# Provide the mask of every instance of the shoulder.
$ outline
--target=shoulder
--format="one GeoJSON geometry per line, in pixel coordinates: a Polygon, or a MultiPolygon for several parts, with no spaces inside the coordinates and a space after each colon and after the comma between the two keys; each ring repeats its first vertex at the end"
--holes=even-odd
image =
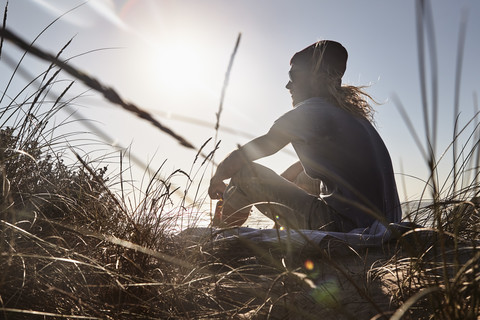
{"type": "Polygon", "coordinates": [[[333,113],[335,113],[338,108],[324,98],[317,97],[311,98],[301,102],[295,105],[293,109],[287,112],[278,119],[296,117],[308,117],[322,115],[327,115],[333,113]]]}
{"type": "Polygon", "coordinates": [[[314,131],[318,133],[322,133],[321,131],[327,130],[337,122],[338,118],[335,114],[337,107],[322,98],[312,98],[298,104],[291,110],[287,112],[277,119],[271,128],[271,132],[283,132],[291,135],[299,132],[310,131],[314,131]]]}
{"type": "Polygon", "coordinates": [[[349,113],[323,98],[311,98],[298,105],[296,108],[291,111],[294,118],[300,119],[305,123],[311,123],[320,126],[329,127],[338,123],[348,122],[351,117],[349,113]]]}
{"type": "Polygon", "coordinates": [[[357,117],[350,112],[346,110],[323,98],[311,98],[298,105],[298,108],[293,109],[304,114],[308,118],[314,119],[321,122],[325,124],[344,123],[348,123],[354,125],[358,122],[364,120],[368,122],[366,119],[357,117]]]}
{"type": "Polygon", "coordinates": [[[302,109],[314,107],[323,107],[330,108],[328,107],[333,107],[335,106],[326,99],[321,97],[312,97],[301,102],[294,106],[294,110],[298,109],[302,109]]]}
{"type": "Polygon", "coordinates": [[[340,109],[325,99],[323,98],[310,98],[298,104],[291,110],[279,117],[275,122],[273,126],[275,128],[279,128],[282,130],[300,130],[307,127],[321,127],[326,128],[341,120],[341,115],[337,113],[340,109]]]}

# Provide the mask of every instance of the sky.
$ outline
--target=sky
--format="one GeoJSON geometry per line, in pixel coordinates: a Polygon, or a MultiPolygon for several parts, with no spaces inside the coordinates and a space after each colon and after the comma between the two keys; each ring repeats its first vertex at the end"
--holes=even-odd
{"type": "MultiPolygon", "coordinates": [[[[214,149],[215,124],[226,71],[237,37],[241,32],[241,41],[233,62],[220,119],[219,146],[214,158],[217,162],[239,145],[267,132],[274,120],[292,108],[289,92],[284,88],[288,80],[289,61],[292,55],[317,40],[330,39],[341,42],[349,51],[349,60],[343,82],[352,85],[368,85],[367,91],[381,104],[376,107],[376,125],[390,152],[402,201],[418,199],[429,175],[427,165],[399,111],[397,100],[401,102],[421,140],[425,144],[425,135],[419,74],[416,9],[418,1],[352,0],[263,0],[224,1],[220,0],[122,0],[16,0],[8,3],[7,27],[29,42],[33,41],[45,27],[65,13],[41,34],[34,43],[39,47],[56,55],[69,40],[73,39],[62,55],[69,63],[118,91],[123,98],[150,112],[162,123],[198,147],[213,137],[205,147],[207,153],[214,149]]],[[[452,142],[453,131],[457,50],[462,19],[467,18],[459,101],[459,126],[463,127],[472,117],[476,106],[475,95],[480,87],[480,63],[476,60],[480,55],[480,2],[472,0],[437,0],[425,2],[432,13],[434,29],[434,41],[437,67],[432,69],[431,51],[426,44],[426,72],[428,106],[432,107],[432,79],[438,79],[438,140],[435,153],[440,156],[452,142]]],[[[83,143],[83,148],[112,152],[108,145],[129,147],[132,154],[154,169],[161,167],[165,176],[178,169],[194,173],[196,181],[208,181],[211,171],[195,162],[196,151],[184,148],[173,139],[146,122],[107,102],[103,98],[77,82],[68,97],[80,95],[72,106],[94,125],[111,137],[100,143],[83,143]]],[[[4,91],[13,69],[5,61],[7,55],[17,61],[22,52],[6,42],[0,64],[0,90],[4,91]]],[[[259,161],[280,173],[295,160],[291,148],[259,161]]],[[[45,70],[46,64],[35,57],[27,57],[22,65],[29,74],[36,75],[45,70]]],[[[7,92],[10,97],[24,86],[26,79],[17,75],[7,92]]],[[[452,158],[446,156],[441,166],[441,181],[447,177],[452,158]]],[[[80,121],[59,130],[90,131],[80,121]]],[[[197,197],[206,197],[207,184],[201,183],[197,197]]],[[[52,90],[59,93],[65,83],[52,90]]],[[[3,9],[6,1],[0,0],[3,9]]]]}

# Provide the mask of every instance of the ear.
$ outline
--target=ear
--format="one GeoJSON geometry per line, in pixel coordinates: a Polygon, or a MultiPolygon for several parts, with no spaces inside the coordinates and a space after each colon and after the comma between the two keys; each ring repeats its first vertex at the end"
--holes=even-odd
{"type": "Polygon", "coordinates": [[[314,76],[311,77],[309,82],[310,86],[313,91],[317,91],[318,89],[326,87],[327,83],[327,78],[325,74],[323,73],[319,73],[314,76]]]}
{"type": "Polygon", "coordinates": [[[328,91],[329,93],[328,87],[328,83],[329,79],[328,78],[324,73],[320,73],[310,79],[310,91],[312,94],[312,96],[328,96],[328,91]]]}

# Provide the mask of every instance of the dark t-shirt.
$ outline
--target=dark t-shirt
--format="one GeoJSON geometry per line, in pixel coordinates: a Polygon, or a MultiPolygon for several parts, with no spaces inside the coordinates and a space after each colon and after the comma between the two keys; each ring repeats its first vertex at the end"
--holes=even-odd
{"type": "Polygon", "coordinates": [[[275,122],[271,130],[278,130],[288,136],[302,164],[307,175],[313,178],[322,180],[327,189],[326,194],[320,195],[336,213],[335,218],[340,229],[349,230],[360,227],[368,227],[376,220],[375,215],[384,216],[388,222],[398,222],[401,217],[401,211],[390,156],[380,136],[370,122],[365,119],[353,116],[348,112],[333,105],[323,98],[311,98],[299,104],[292,110],[286,113],[275,122]]]}

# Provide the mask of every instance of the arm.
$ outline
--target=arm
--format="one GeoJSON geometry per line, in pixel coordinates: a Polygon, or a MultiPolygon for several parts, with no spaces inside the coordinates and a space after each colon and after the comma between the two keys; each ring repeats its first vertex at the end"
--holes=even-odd
{"type": "Polygon", "coordinates": [[[216,171],[210,182],[210,186],[208,192],[212,199],[217,199],[221,198],[226,187],[225,183],[223,181],[230,178],[243,167],[247,163],[274,154],[290,142],[289,138],[281,132],[277,130],[271,129],[268,133],[252,140],[243,146],[229,154],[218,166],[216,171]]]}

